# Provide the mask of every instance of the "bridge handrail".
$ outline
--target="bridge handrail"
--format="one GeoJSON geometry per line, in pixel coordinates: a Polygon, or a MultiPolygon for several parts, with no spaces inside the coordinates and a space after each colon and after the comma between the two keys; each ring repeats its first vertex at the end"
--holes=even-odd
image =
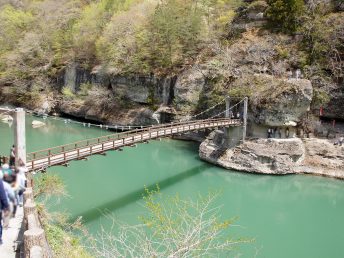
{"type": "MultiPolygon", "coordinates": [[[[108,141],[112,138],[121,139],[134,133],[143,132],[154,132],[162,128],[168,128],[172,126],[186,125],[186,124],[190,125],[200,123],[218,121],[225,121],[230,120],[227,118],[220,118],[215,119],[208,119],[191,121],[187,121],[175,123],[174,122],[166,124],[153,126],[148,128],[136,129],[125,132],[113,134],[92,138],[71,143],[41,150],[29,153],[28,156],[33,156],[34,154],[38,155],[37,154],[49,151],[51,152],[54,150],[61,150],[61,152],[65,152],[67,147],[74,146],[72,149],[73,149],[77,148],[75,146],[82,143],[86,143],[85,146],[81,146],[79,147],[84,147],[91,146],[104,142],[108,141]],[[97,142],[91,144],[95,139],[97,142]]],[[[234,121],[239,119],[229,119],[234,121]]],[[[55,153],[51,153],[52,156],[55,153]]],[[[37,158],[36,156],[34,159],[37,158]]]]}
{"type": "Polygon", "coordinates": [[[187,121],[174,123],[174,122],[166,124],[152,126],[147,128],[137,129],[132,130],[125,132],[112,134],[88,139],[75,142],[67,144],[41,150],[33,152],[27,154],[28,162],[35,159],[44,157],[48,157],[54,155],[63,153],[68,150],[76,149],[82,147],[87,147],[96,145],[102,143],[106,142],[112,139],[122,139],[130,135],[139,133],[140,132],[154,132],[163,128],[168,128],[174,126],[190,125],[209,122],[218,122],[231,120],[235,122],[241,121],[239,119],[219,118],[215,119],[210,119],[187,121]]]}

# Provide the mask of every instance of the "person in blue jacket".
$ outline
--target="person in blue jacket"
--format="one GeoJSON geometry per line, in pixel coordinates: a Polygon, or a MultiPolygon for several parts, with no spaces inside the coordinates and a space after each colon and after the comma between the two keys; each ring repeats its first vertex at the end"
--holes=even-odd
{"type": "Polygon", "coordinates": [[[0,179],[0,246],[2,243],[2,211],[7,212],[9,212],[9,205],[8,200],[4,187],[2,179],[0,179]]]}

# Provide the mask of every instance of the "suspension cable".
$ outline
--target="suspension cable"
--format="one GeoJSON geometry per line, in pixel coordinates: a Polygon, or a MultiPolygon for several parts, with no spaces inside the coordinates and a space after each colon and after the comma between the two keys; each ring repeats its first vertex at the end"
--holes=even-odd
{"type": "Polygon", "coordinates": [[[232,106],[227,109],[226,109],[223,111],[209,118],[215,118],[227,112],[227,111],[231,111],[234,107],[238,106],[240,103],[244,101],[244,99],[240,100],[239,102],[232,106]]]}

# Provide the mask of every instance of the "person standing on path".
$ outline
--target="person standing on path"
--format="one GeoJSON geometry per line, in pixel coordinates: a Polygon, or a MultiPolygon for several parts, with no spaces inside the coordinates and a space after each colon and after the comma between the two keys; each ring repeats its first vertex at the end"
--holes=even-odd
{"type": "Polygon", "coordinates": [[[3,211],[5,216],[9,211],[9,205],[6,193],[4,187],[2,179],[0,179],[0,245],[2,245],[2,213],[3,211]]]}
{"type": "Polygon", "coordinates": [[[9,165],[10,167],[15,165],[15,145],[13,145],[10,152],[10,160],[9,165]]]}
{"type": "Polygon", "coordinates": [[[278,130],[278,134],[280,139],[282,138],[282,133],[280,127],[278,130]]]}

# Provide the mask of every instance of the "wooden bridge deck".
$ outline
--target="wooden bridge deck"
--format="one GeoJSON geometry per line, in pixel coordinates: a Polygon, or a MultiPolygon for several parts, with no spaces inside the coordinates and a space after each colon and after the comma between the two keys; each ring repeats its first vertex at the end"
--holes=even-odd
{"type": "Polygon", "coordinates": [[[136,143],[144,142],[156,138],[168,136],[181,133],[209,128],[222,127],[237,126],[241,125],[241,121],[237,119],[219,118],[221,119],[212,119],[191,121],[179,123],[174,123],[159,125],[141,129],[133,130],[126,132],[90,139],[56,147],[34,152],[28,154],[27,159],[27,166],[30,171],[45,169],[45,168],[57,165],[65,164],[69,161],[81,159],[91,155],[104,153],[106,151],[119,149],[125,146],[130,146],[136,143]]]}

